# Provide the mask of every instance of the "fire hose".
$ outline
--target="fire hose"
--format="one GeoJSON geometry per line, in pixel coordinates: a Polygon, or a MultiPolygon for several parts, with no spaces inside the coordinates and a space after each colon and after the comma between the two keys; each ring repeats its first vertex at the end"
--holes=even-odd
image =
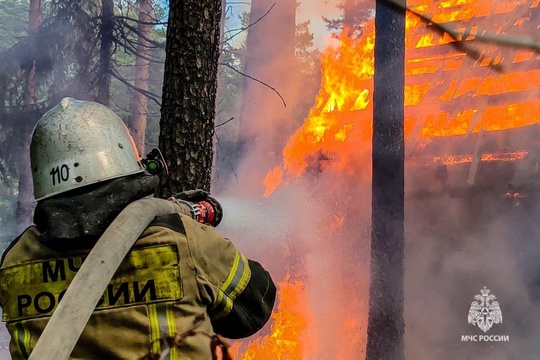
{"type": "Polygon", "coordinates": [[[68,359],[93,312],[104,290],[114,275],[117,269],[138,238],[155,217],[169,214],[181,212],[181,206],[171,201],[154,198],[149,198],[136,201],[128,205],[117,217],[104,232],[86,258],[47,324],[28,360],[64,360],[68,359]]]}

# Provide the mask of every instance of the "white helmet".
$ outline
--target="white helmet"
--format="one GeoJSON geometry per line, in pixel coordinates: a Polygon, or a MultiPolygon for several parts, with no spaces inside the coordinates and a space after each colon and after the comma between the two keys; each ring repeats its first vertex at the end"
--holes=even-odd
{"type": "Polygon", "coordinates": [[[124,123],[115,113],[106,106],[93,102],[76,100],[72,98],[65,98],[41,117],[34,128],[31,142],[30,153],[35,199],[41,200],[68,191],[106,180],[143,172],[144,168],[132,137],[124,123]]]}

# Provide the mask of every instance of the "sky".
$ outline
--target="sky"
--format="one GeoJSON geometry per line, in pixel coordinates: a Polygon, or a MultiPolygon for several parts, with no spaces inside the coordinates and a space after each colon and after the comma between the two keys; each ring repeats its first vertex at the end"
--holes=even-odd
{"type": "MultiPolygon", "coordinates": [[[[322,16],[329,18],[338,18],[342,12],[336,6],[338,0],[305,0],[300,2],[297,10],[296,19],[297,24],[310,20],[309,30],[314,34],[314,46],[320,50],[326,47],[327,43],[326,39],[329,33],[322,16]]],[[[241,27],[239,16],[244,12],[249,12],[250,6],[250,2],[233,2],[228,9],[228,15],[227,26],[231,29],[236,29],[241,27]]],[[[241,42],[245,39],[245,33],[235,38],[234,42],[235,46],[240,46],[241,42]]],[[[268,8],[272,7],[272,2],[269,2],[268,8]]]]}

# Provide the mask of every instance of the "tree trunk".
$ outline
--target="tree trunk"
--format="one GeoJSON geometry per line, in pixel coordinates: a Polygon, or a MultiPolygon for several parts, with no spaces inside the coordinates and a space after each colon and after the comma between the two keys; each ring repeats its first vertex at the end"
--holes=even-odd
{"type": "MultiPolygon", "coordinates": [[[[30,134],[26,131],[20,136],[19,154],[20,154],[18,162],[21,165],[17,167],[18,175],[18,191],[16,217],[17,217],[17,230],[22,232],[32,221],[33,203],[31,170],[28,161],[24,161],[26,155],[29,154],[30,146],[30,134]]],[[[24,88],[24,104],[27,109],[36,105],[38,99],[36,83],[36,61],[33,60],[28,70],[26,81],[24,88]]],[[[41,23],[41,0],[31,0],[29,5],[27,30],[30,37],[34,37],[38,28],[41,23]]],[[[36,55],[35,45],[31,52],[36,55]]],[[[32,121],[33,119],[26,118],[25,121],[32,121]]],[[[31,44],[35,44],[34,40],[31,44]]],[[[23,127],[28,129],[28,126],[23,127]]]]}
{"type": "MultiPolygon", "coordinates": [[[[139,19],[138,28],[137,56],[135,66],[135,76],[134,87],[143,91],[147,91],[149,87],[148,81],[150,66],[149,56],[151,51],[148,40],[151,33],[151,23],[153,19],[151,15],[152,5],[152,0],[138,0],[139,19]]],[[[129,121],[130,129],[137,147],[141,155],[145,156],[145,135],[147,123],[147,104],[148,98],[142,93],[135,90],[131,98],[130,109],[131,115],[129,121]]]]}
{"type": "Polygon", "coordinates": [[[366,355],[366,360],[404,360],[404,147],[404,72],[405,50],[405,11],[383,1],[376,1],[375,36],[375,62],[373,106],[372,187],[372,223],[370,292],[366,355]]]}
{"type": "Polygon", "coordinates": [[[221,0],[184,0],[170,3],[167,37],[159,141],[170,171],[169,176],[162,176],[159,195],[164,196],[192,188],[210,189],[213,152],[213,143],[217,72],[219,53],[221,6],[221,0]]]}
{"type": "Polygon", "coordinates": [[[8,86],[8,80],[5,76],[0,74],[0,116],[1,116],[6,113],[6,93],[8,86]]]}
{"type": "Polygon", "coordinates": [[[109,106],[110,98],[111,70],[111,64],[112,60],[114,36],[113,32],[114,28],[114,4],[113,0],[102,0],[102,11],[100,31],[100,41],[101,39],[99,66],[97,77],[97,92],[96,101],[104,105],[109,106]]]}
{"type": "MultiPolygon", "coordinates": [[[[25,105],[32,105],[37,102],[36,79],[36,62],[37,61],[33,60],[28,71],[27,80],[25,86],[25,92],[24,101],[25,105]]],[[[28,14],[28,24],[27,28],[29,36],[34,36],[38,27],[41,23],[41,0],[31,0],[30,2],[28,14]]],[[[34,44],[36,42],[31,42],[34,44]]]]}
{"type": "MultiPolygon", "coordinates": [[[[29,165],[28,161],[22,161],[22,155],[19,163],[21,165],[18,169],[19,172],[18,177],[18,191],[16,215],[17,221],[17,230],[19,233],[32,223],[33,203],[33,190],[30,165],[29,165]]],[[[29,141],[23,140],[20,149],[24,154],[29,154],[29,141]]]]}
{"type": "MultiPolygon", "coordinates": [[[[16,131],[11,132],[17,134],[14,143],[10,146],[15,152],[10,161],[14,162],[9,166],[12,174],[16,173],[18,180],[18,192],[16,214],[18,232],[22,231],[32,223],[32,217],[34,206],[34,202],[32,180],[30,164],[28,160],[28,155],[30,152],[30,141],[33,127],[43,113],[39,110],[28,110],[19,113],[17,116],[17,122],[16,131]]],[[[9,128],[15,128],[15,126],[9,128]]]]}
{"type": "MultiPolygon", "coordinates": [[[[223,44],[225,29],[226,14],[227,0],[222,0],[221,5],[220,29],[219,44],[219,51],[218,64],[220,63],[221,55],[223,51],[223,44]]],[[[216,103],[215,107],[216,115],[214,121],[214,127],[218,124],[219,120],[218,116],[219,108],[219,104],[221,100],[221,87],[220,85],[222,82],[221,72],[218,71],[217,76],[216,103]]],[[[212,164],[212,171],[213,179],[216,180],[216,173],[219,172],[218,165],[218,153],[219,151],[217,134],[213,139],[213,148],[214,152],[212,164]]],[[[215,133],[216,131],[215,127],[214,129],[215,133]]],[[[219,70],[219,64],[218,67],[219,70]]]]}
{"type": "Polygon", "coordinates": [[[262,0],[253,0],[249,17],[249,24],[257,23],[249,28],[246,43],[246,55],[244,63],[244,73],[267,84],[275,89],[284,97],[287,104],[287,109],[280,98],[269,88],[248,78],[244,78],[239,140],[240,149],[241,153],[246,153],[255,141],[255,137],[259,136],[257,142],[270,155],[281,152],[292,131],[292,116],[291,111],[294,107],[294,83],[292,70],[295,59],[295,30],[296,0],[277,0],[273,2],[262,0]]]}

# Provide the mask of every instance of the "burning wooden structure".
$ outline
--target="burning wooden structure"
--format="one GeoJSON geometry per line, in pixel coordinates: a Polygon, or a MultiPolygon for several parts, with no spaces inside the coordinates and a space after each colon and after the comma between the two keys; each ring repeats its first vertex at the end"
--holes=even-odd
{"type": "Polygon", "coordinates": [[[418,19],[409,18],[406,91],[407,141],[407,160],[410,177],[408,182],[410,193],[425,194],[446,191],[455,196],[481,194],[486,191],[515,192],[534,183],[537,172],[540,108],[540,56],[532,50],[516,47],[502,47],[492,43],[466,43],[466,39],[489,32],[501,36],[529,38],[536,31],[540,12],[538,1],[457,1],[446,3],[447,10],[436,14],[436,6],[444,3],[435,2],[428,6],[418,5],[417,9],[433,14],[433,21],[448,24],[461,33],[472,35],[464,36],[466,46],[476,50],[476,59],[468,55],[447,35],[427,31],[431,25],[420,24],[418,19]]]}
{"type": "MultiPolygon", "coordinates": [[[[433,21],[454,27],[457,33],[465,34],[463,42],[458,42],[445,33],[439,33],[435,27],[409,13],[407,17],[405,105],[405,121],[406,155],[410,193],[437,193],[441,191],[477,186],[482,188],[495,186],[487,177],[500,166],[501,174],[497,180],[507,187],[511,182],[518,186],[528,183],[526,169],[537,151],[537,134],[540,118],[540,55],[533,50],[521,47],[500,46],[493,43],[469,42],[476,35],[487,33],[511,37],[528,37],[536,31],[540,10],[538,1],[512,0],[507,1],[467,0],[437,1],[426,5],[424,1],[407,1],[412,10],[430,15],[433,21]],[[432,184],[426,184],[425,176],[437,180],[432,184]],[[524,169],[518,164],[528,162],[524,169]]],[[[349,38],[343,33],[323,54],[323,80],[320,93],[303,126],[293,136],[284,150],[284,165],[270,173],[267,179],[268,188],[276,188],[287,176],[295,178],[322,158],[330,160],[326,166],[351,169],[358,168],[358,158],[370,152],[372,101],[373,50],[374,38],[373,23],[367,23],[359,40],[349,38]]]]}
{"type": "MultiPolygon", "coordinates": [[[[494,43],[472,42],[473,36],[487,33],[513,37],[524,36],[528,38],[537,31],[540,8],[540,0],[456,0],[436,1],[408,0],[407,5],[413,10],[429,17],[434,22],[450,26],[463,35],[463,42],[459,42],[412,14],[407,13],[405,103],[406,195],[415,199],[423,197],[469,197],[485,194],[514,197],[535,186],[540,165],[540,55],[527,48],[500,46],[494,43]]],[[[374,28],[372,22],[367,22],[360,38],[350,38],[345,30],[322,54],[322,87],[302,127],[293,135],[283,151],[283,164],[268,172],[265,182],[267,197],[277,188],[300,179],[312,170],[339,173],[343,184],[336,184],[333,190],[355,183],[371,181],[371,157],[374,28]]],[[[279,334],[288,330],[277,327],[266,340],[276,346],[285,346],[287,342],[279,342],[279,334]]],[[[349,344],[364,337],[349,331],[350,336],[342,342],[349,344]]],[[[303,356],[296,345],[293,359],[309,358],[304,346],[303,356]]],[[[347,213],[342,219],[337,226],[347,226],[347,213]]],[[[280,308],[287,308],[287,299],[282,297],[280,308]]],[[[297,306],[292,299],[289,305],[297,306]]],[[[344,240],[333,238],[337,243],[344,240]]],[[[363,352],[357,351],[354,358],[363,352]]],[[[295,326],[308,326],[304,323],[295,326]]]]}

